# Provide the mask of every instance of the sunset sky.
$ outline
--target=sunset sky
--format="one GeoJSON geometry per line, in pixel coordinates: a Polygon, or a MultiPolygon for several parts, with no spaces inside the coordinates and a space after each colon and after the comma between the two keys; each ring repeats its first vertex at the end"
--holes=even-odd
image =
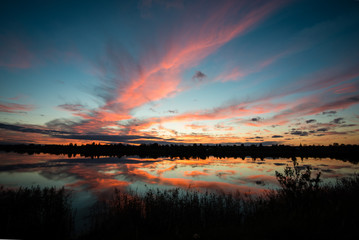
{"type": "Polygon", "coordinates": [[[106,143],[166,143],[242,144],[330,144],[334,143],[359,144],[359,1],[354,0],[298,1],[242,1],[174,1],[154,0],[132,1],[0,1],[0,143],[57,143],[61,144],[97,142],[106,143]]]}

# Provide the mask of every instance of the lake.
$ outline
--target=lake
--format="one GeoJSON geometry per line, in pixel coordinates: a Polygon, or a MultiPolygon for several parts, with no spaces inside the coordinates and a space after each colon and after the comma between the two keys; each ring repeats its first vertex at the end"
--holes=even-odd
{"type": "MultiPolygon", "coordinates": [[[[0,185],[12,188],[23,186],[38,186],[43,187],[47,186],[64,187],[73,192],[72,199],[73,207],[77,209],[76,217],[78,222],[86,216],[89,208],[99,199],[107,198],[114,188],[126,191],[144,192],[149,189],[189,188],[198,190],[222,193],[238,191],[241,193],[257,195],[269,189],[275,189],[279,187],[274,171],[282,172],[286,166],[293,166],[293,158],[274,158],[254,159],[250,157],[240,158],[217,158],[209,156],[205,159],[153,158],[140,158],[135,156],[117,157],[88,158],[77,156],[42,154],[21,154],[10,152],[0,152],[0,185]]],[[[342,177],[350,176],[359,172],[359,165],[341,160],[328,158],[309,158],[305,159],[295,158],[300,167],[312,166],[313,177],[320,170],[322,182],[330,182],[342,177]]]]}

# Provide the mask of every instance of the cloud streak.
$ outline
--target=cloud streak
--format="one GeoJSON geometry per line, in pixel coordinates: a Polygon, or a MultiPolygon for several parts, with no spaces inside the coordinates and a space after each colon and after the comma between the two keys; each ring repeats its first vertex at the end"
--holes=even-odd
{"type": "Polygon", "coordinates": [[[24,104],[10,103],[4,102],[0,102],[0,112],[13,113],[21,113],[28,112],[34,110],[35,106],[33,105],[24,104]]]}
{"type": "Polygon", "coordinates": [[[18,132],[27,133],[44,134],[54,138],[76,140],[99,141],[111,142],[136,143],[150,143],[154,142],[171,143],[175,141],[172,137],[167,139],[159,137],[147,135],[119,135],[97,134],[82,134],[75,132],[61,131],[49,129],[45,129],[44,127],[38,126],[25,126],[15,125],[0,123],[0,129],[8,130],[18,132]]]}

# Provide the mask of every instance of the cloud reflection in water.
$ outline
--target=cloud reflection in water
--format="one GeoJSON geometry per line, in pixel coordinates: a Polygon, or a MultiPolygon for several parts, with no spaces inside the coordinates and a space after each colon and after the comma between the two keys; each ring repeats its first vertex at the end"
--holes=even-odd
{"type": "MultiPolygon", "coordinates": [[[[140,191],[145,188],[171,188],[175,187],[196,189],[202,191],[227,192],[238,191],[242,193],[258,194],[268,189],[278,188],[278,184],[274,172],[283,170],[286,165],[291,166],[292,162],[290,159],[266,159],[262,160],[226,158],[219,159],[212,157],[205,159],[191,159],[185,160],[165,158],[151,159],[144,159],[133,157],[127,157],[117,158],[111,157],[91,159],[87,158],[66,158],[59,155],[57,160],[50,156],[47,161],[45,154],[40,162],[39,156],[18,155],[18,160],[12,155],[13,164],[0,165],[0,179],[19,176],[23,173],[37,173],[43,178],[33,179],[35,184],[45,185],[54,181],[63,182],[66,187],[78,191],[90,192],[98,197],[115,188],[126,191],[130,189],[140,191]],[[22,160],[28,157],[27,161],[22,160]],[[29,159],[33,158],[33,163],[29,159]]],[[[304,159],[299,165],[310,165],[316,171],[322,171],[322,177],[327,180],[352,174],[359,170],[357,165],[332,159],[304,159]]],[[[0,181],[6,183],[9,181],[0,181]]]]}

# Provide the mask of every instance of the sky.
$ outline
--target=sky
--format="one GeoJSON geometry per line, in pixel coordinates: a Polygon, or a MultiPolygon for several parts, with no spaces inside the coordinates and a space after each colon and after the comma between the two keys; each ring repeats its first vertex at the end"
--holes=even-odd
{"type": "Polygon", "coordinates": [[[269,1],[237,0],[215,1],[185,0],[93,1],[5,1],[0,5],[0,143],[66,144],[71,143],[115,143],[138,144],[144,143],[181,144],[189,143],[218,144],[250,144],[327,145],[335,143],[359,144],[359,1],[353,0],[300,1],[278,0],[269,1]]]}

